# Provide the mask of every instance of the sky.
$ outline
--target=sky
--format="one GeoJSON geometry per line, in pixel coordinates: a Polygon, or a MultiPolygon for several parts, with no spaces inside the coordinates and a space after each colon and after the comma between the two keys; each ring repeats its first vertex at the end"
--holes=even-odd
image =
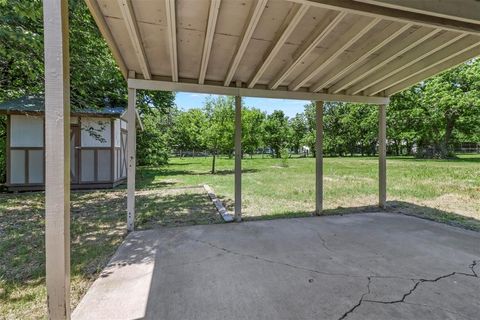
{"type": "MultiPolygon", "coordinates": [[[[298,100],[254,98],[244,97],[244,105],[248,107],[254,107],[266,112],[269,114],[276,110],[281,110],[290,118],[303,111],[306,104],[311,103],[308,101],[298,100]]],[[[176,93],[175,102],[178,107],[183,110],[187,110],[193,108],[198,108],[203,107],[205,99],[209,96],[208,94],[188,93],[181,93],[176,93]]]]}

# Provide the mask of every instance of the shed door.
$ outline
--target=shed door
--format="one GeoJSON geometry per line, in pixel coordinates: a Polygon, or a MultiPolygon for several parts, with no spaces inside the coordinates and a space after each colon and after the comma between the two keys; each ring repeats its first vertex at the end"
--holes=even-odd
{"type": "Polygon", "coordinates": [[[71,127],[70,136],[71,140],[70,141],[70,148],[71,152],[70,157],[70,162],[71,182],[73,184],[79,184],[79,161],[80,141],[79,132],[80,134],[79,125],[72,125],[71,127]]]}

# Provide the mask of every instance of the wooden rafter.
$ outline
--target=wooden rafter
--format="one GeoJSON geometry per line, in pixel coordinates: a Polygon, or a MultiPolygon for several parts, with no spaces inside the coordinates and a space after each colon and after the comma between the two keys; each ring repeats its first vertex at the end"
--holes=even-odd
{"type": "Polygon", "coordinates": [[[172,81],[177,82],[178,80],[178,69],[177,46],[176,23],[175,0],[165,0],[166,5],[167,25],[169,44],[170,60],[172,77],[172,81]]]}
{"type": "Polygon", "coordinates": [[[351,88],[347,90],[347,93],[352,94],[356,94],[364,90],[366,95],[373,95],[371,89],[365,89],[373,87],[378,83],[423,59],[436,52],[461,39],[467,35],[465,34],[452,33],[448,32],[440,35],[407,52],[401,57],[393,61],[382,69],[361,81],[351,88]]]}
{"type": "Polygon", "coordinates": [[[435,53],[390,77],[384,81],[369,89],[376,94],[396,85],[399,84],[413,76],[420,74],[429,69],[450,60],[455,57],[471,50],[480,45],[480,38],[473,36],[467,36],[467,37],[456,42],[444,49],[435,53]]]}
{"type": "Polygon", "coordinates": [[[480,1],[462,1],[461,5],[458,0],[444,0],[440,1],[424,0],[356,0],[358,1],[386,7],[398,9],[400,10],[414,12],[444,18],[475,23],[476,24],[480,24],[480,1]]]}
{"type": "Polygon", "coordinates": [[[254,4],[250,12],[249,18],[247,23],[244,29],[243,34],[241,38],[242,39],[237,48],[236,53],[231,63],[224,81],[224,86],[229,86],[242,59],[246,50],[248,44],[259,21],[264,10],[268,0],[257,0],[254,4]]]}
{"type": "Polygon", "coordinates": [[[125,24],[139,63],[142,72],[145,79],[150,79],[151,75],[147,59],[139,30],[134,13],[131,1],[129,0],[118,0],[119,4],[125,24]]]}
{"type": "Polygon", "coordinates": [[[272,45],[264,59],[261,65],[257,70],[252,78],[248,84],[248,88],[253,88],[258,81],[270,65],[289,37],[308,10],[310,6],[303,4],[305,5],[297,5],[290,13],[286,19],[281,32],[279,32],[279,36],[274,40],[272,45]]]}
{"type": "Polygon", "coordinates": [[[461,64],[470,59],[480,56],[480,45],[479,45],[463,53],[431,67],[430,67],[422,72],[415,75],[394,86],[389,88],[385,91],[385,95],[390,96],[406,89],[413,85],[447,70],[455,67],[461,64]]]}
{"type": "Polygon", "coordinates": [[[328,93],[337,93],[347,88],[386,65],[409,50],[420,44],[424,41],[432,37],[441,31],[437,29],[425,28],[420,28],[409,35],[400,41],[382,51],[376,58],[372,59],[336,83],[328,89],[328,93]]]}
{"type": "Polygon", "coordinates": [[[98,4],[96,0],[85,0],[86,3],[102,35],[105,39],[123,76],[127,78],[128,71],[125,62],[115,41],[111,32],[98,4]]]}
{"type": "Polygon", "coordinates": [[[345,32],[322,54],[288,86],[289,90],[296,91],[305,84],[321,71],[327,67],[339,56],[347,49],[375,26],[381,19],[377,18],[373,19],[359,19],[345,32]]]}
{"type": "Polygon", "coordinates": [[[407,24],[400,26],[394,22],[384,29],[381,33],[374,35],[371,41],[376,44],[372,46],[370,43],[366,43],[356,54],[350,54],[348,58],[334,68],[324,76],[319,79],[315,84],[311,86],[309,90],[313,92],[317,92],[326,87],[357,67],[367,59],[372,54],[381,49],[411,27],[411,24],[407,24]]]}
{"type": "Polygon", "coordinates": [[[364,3],[354,0],[290,0],[299,3],[304,3],[323,8],[335,10],[341,10],[352,13],[373,17],[383,17],[383,18],[395,21],[410,22],[422,26],[438,28],[451,31],[458,31],[475,34],[480,34],[480,24],[443,17],[417,12],[402,10],[395,8],[390,8],[369,3],[364,3]]]}
{"type": "Polygon", "coordinates": [[[274,89],[278,88],[281,84],[302,61],[307,56],[322,42],[339,23],[343,20],[347,13],[341,12],[337,12],[336,14],[331,16],[330,19],[326,19],[321,22],[316,26],[315,30],[308,38],[304,45],[299,48],[294,54],[292,59],[273,80],[269,85],[269,89],[274,89]]]}
{"type": "Polygon", "coordinates": [[[200,70],[199,77],[199,84],[203,84],[205,79],[212,45],[214,37],[215,29],[219,11],[221,2],[221,0],[211,0],[209,12],[209,15],[205,37],[203,50],[200,70]]]}

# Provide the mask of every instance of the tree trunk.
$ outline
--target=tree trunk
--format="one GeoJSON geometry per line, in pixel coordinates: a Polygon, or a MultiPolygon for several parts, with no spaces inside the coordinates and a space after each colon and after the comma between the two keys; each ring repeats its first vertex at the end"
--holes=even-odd
{"type": "Polygon", "coordinates": [[[212,162],[212,166],[211,173],[214,174],[215,174],[215,169],[216,155],[216,151],[214,151],[213,154],[212,162]]]}
{"type": "Polygon", "coordinates": [[[450,150],[450,145],[453,131],[455,124],[455,119],[449,118],[447,118],[446,121],[445,135],[443,140],[440,144],[440,148],[441,156],[442,158],[446,158],[449,156],[450,150]]]}

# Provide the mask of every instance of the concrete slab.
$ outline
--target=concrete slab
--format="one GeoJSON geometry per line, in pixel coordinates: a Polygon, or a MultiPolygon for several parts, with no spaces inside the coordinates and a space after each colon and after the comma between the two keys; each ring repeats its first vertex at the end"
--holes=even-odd
{"type": "Polygon", "coordinates": [[[162,319],[166,320],[205,319],[413,319],[477,319],[480,312],[480,280],[477,269],[480,262],[480,234],[408,216],[384,213],[366,213],[353,215],[305,218],[159,229],[132,233],[121,246],[99,279],[94,283],[73,314],[73,319],[162,319]]]}

